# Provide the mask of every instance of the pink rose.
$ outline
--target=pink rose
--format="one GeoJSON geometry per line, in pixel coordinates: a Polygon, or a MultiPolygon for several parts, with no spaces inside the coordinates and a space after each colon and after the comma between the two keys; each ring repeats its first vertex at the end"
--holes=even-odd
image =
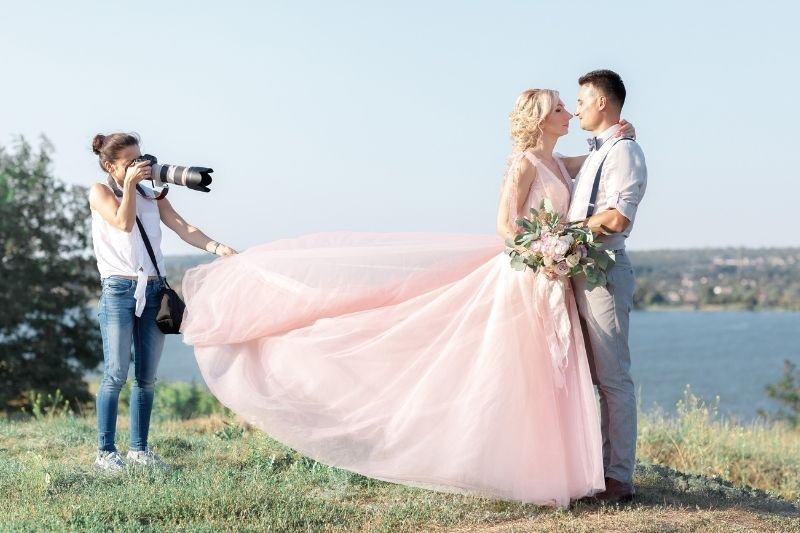
{"type": "Polygon", "coordinates": [[[564,276],[568,275],[570,271],[570,267],[564,262],[560,262],[555,265],[554,269],[556,273],[560,276],[564,276]]]}

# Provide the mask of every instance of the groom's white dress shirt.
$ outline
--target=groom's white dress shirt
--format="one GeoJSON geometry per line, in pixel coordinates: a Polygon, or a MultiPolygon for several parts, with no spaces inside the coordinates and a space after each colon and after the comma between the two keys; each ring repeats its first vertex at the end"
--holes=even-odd
{"type": "Polygon", "coordinates": [[[631,222],[623,232],[602,237],[604,248],[611,250],[620,250],[625,248],[625,240],[630,235],[638,206],[645,192],[647,181],[647,171],[643,152],[637,142],[623,141],[615,143],[617,139],[614,135],[620,128],[617,124],[606,130],[597,137],[598,148],[591,151],[576,177],[573,189],[573,196],[568,214],[569,221],[584,221],[587,211],[593,184],[599,165],[604,162],[596,201],[595,214],[611,209],[617,210],[631,222]]]}

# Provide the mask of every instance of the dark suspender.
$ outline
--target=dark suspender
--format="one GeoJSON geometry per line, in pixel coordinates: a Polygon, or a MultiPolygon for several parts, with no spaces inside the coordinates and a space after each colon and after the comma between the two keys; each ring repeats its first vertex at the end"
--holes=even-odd
{"type": "Polygon", "coordinates": [[[589,202],[585,219],[590,217],[594,214],[596,206],[595,204],[598,192],[602,170],[604,162],[614,145],[621,141],[627,140],[634,141],[634,139],[627,137],[622,137],[615,141],[606,153],[598,168],[597,172],[595,176],[591,193],[589,202]]]}

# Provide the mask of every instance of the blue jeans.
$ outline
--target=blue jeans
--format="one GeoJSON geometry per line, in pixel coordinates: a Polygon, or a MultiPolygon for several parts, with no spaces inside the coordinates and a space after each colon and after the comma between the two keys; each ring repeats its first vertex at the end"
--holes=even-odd
{"type": "Polygon", "coordinates": [[[157,297],[163,282],[158,279],[148,281],[146,292],[146,305],[141,317],[136,317],[134,292],[137,281],[112,276],[102,280],[102,293],[98,306],[98,315],[103,343],[104,361],[104,374],[97,396],[96,404],[98,435],[98,449],[104,451],[116,451],[115,439],[119,394],[127,379],[130,364],[132,344],[134,349],[134,373],[135,377],[130,400],[130,449],[136,451],[146,450],[153,402],[157,368],[164,345],[164,334],[158,329],[155,319],[159,304],[157,297]]]}

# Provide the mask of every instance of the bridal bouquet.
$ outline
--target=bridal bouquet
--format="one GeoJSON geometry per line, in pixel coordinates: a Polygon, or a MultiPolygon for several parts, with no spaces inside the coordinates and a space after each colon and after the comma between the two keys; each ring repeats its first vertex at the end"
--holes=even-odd
{"type": "Polygon", "coordinates": [[[543,199],[539,210],[531,209],[529,216],[518,219],[517,223],[522,230],[516,237],[507,241],[512,269],[523,271],[529,267],[535,272],[541,271],[552,277],[572,277],[582,273],[586,275],[589,287],[605,286],[607,282],[606,272],[613,266],[614,262],[609,251],[603,250],[595,240],[591,231],[573,224],[567,224],[560,222],[558,213],[553,210],[551,202],[547,199],[543,199]]]}

